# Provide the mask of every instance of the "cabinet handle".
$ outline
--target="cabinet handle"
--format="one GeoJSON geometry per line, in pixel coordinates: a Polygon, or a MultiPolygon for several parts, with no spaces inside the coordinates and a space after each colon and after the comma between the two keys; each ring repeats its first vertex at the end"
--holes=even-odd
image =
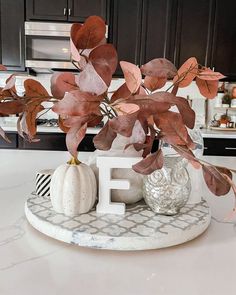
{"type": "Polygon", "coordinates": [[[225,147],[225,150],[236,150],[236,147],[225,147]]]}
{"type": "Polygon", "coordinates": [[[64,16],[65,16],[67,12],[67,8],[64,8],[63,11],[64,16]]]}
{"type": "Polygon", "coordinates": [[[68,12],[69,16],[71,16],[72,9],[70,8],[69,7],[68,12]]]}
{"type": "Polygon", "coordinates": [[[208,150],[208,147],[204,147],[204,150],[208,150]]]}

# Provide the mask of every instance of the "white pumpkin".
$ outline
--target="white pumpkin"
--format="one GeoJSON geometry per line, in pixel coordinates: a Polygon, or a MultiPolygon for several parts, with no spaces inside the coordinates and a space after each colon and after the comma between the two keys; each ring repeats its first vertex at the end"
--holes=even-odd
{"type": "Polygon", "coordinates": [[[54,210],[59,213],[64,213],[65,215],[72,216],[89,212],[94,205],[96,198],[97,192],[97,188],[96,179],[93,170],[87,165],[78,161],[79,160],[72,159],[71,161],[58,167],[55,171],[52,176],[50,187],[50,196],[52,205],[54,210]]]}

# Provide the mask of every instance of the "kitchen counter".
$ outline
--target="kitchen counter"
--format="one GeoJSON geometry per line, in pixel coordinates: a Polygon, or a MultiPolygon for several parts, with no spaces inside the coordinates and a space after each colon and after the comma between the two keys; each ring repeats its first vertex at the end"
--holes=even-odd
{"type": "MultiPolygon", "coordinates": [[[[201,129],[201,131],[203,138],[236,138],[236,131],[217,131],[209,129],[201,129]]],[[[39,126],[41,125],[37,126],[37,130],[38,132],[47,133],[63,133],[63,132],[59,127],[45,126],[39,126]]],[[[16,124],[12,122],[8,123],[1,123],[0,121],[0,126],[7,132],[17,132],[16,124]]],[[[88,127],[86,133],[89,134],[97,134],[100,130],[100,128],[94,128],[88,127]]]]}
{"type": "MultiPolygon", "coordinates": [[[[0,157],[0,249],[0,295],[40,295],[44,294],[57,295],[73,294],[77,291],[81,294],[112,295],[120,294],[129,295],[155,295],[159,294],[170,295],[210,295],[235,294],[236,250],[236,235],[234,222],[228,223],[222,221],[232,207],[235,202],[231,191],[227,197],[221,198],[213,196],[204,185],[204,194],[212,210],[213,219],[207,231],[198,238],[185,244],[160,250],[132,252],[107,251],[84,248],[59,242],[40,233],[29,225],[24,215],[24,202],[34,189],[34,179],[36,171],[43,169],[54,168],[69,159],[68,152],[9,150],[0,150],[0,157]]],[[[236,158],[204,157],[205,159],[219,165],[236,166],[236,158]]],[[[80,153],[80,159],[85,161],[88,157],[89,153],[80,153]]]]}

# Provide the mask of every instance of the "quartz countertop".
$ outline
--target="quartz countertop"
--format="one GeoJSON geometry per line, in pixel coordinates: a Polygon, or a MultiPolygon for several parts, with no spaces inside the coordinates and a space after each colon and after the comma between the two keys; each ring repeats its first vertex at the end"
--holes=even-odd
{"type": "MultiPolygon", "coordinates": [[[[236,138],[236,131],[224,131],[219,130],[219,131],[208,129],[201,129],[201,131],[203,138],[236,138]]],[[[45,126],[39,126],[41,125],[37,126],[37,132],[44,133],[63,133],[63,132],[59,127],[45,126]]],[[[15,132],[17,131],[16,124],[13,122],[8,122],[6,123],[2,123],[0,124],[4,131],[9,132],[15,132]]],[[[100,130],[99,126],[95,128],[89,127],[86,132],[88,134],[97,134],[100,130]]]]}
{"type": "MultiPolygon", "coordinates": [[[[213,196],[205,186],[204,195],[212,210],[212,222],[206,232],[194,240],[178,246],[159,250],[128,252],[98,250],[79,247],[54,240],[42,234],[33,228],[27,221],[24,215],[24,204],[27,198],[34,189],[34,179],[37,170],[54,168],[69,159],[68,152],[9,150],[0,150],[0,157],[0,264],[0,295],[40,295],[44,294],[57,295],[72,294],[76,292],[80,294],[113,295],[119,294],[130,295],[155,295],[159,294],[170,295],[210,295],[235,294],[236,250],[236,235],[234,222],[226,223],[222,221],[234,204],[233,192],[222,198],[213,196]]],[[[224,157],[204,157],[204,159],[219,165],[236,166],[236,158],[224,157]]],[[[80,160],[86,160],[89,154],[80,152],[80,160]]]]}

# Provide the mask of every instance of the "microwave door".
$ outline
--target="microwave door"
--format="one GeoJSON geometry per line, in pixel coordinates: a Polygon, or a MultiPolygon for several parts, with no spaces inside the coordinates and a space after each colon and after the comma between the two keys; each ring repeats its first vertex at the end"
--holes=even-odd
{"type": "MultiPolygon", "coordinates": [[[[70,62],[70,43],[69,39],[70,31],[69,29],[71,25],[67,24],[64,28],[63,24],[57,24],[50,23],[48,27],[47,24],[36,25],[40,23],[33,23],[31,27],[25,25],[26,51],[26,67],[33,67],[63,69],[75,69],[74,65],[70,62]],[[65,27],[67,29],[67,31],[65,31],[65,27]],[[64,31],[59,31],[63,29],[64,31]]],[[[29,21],[27,24],[31,24],[29,21]]]]}

